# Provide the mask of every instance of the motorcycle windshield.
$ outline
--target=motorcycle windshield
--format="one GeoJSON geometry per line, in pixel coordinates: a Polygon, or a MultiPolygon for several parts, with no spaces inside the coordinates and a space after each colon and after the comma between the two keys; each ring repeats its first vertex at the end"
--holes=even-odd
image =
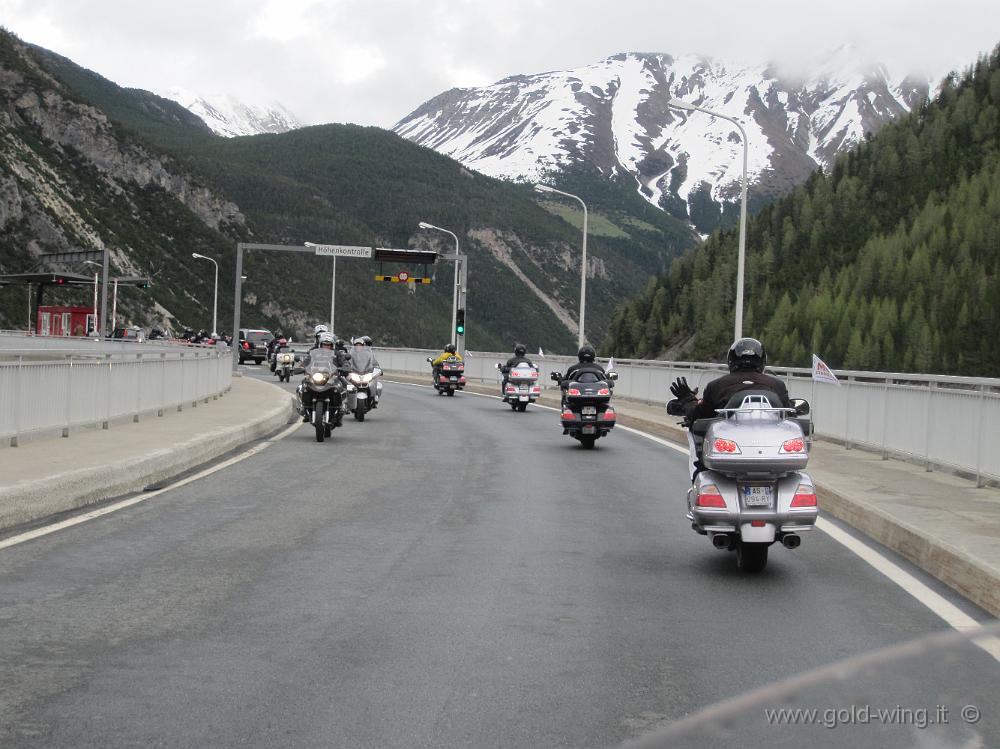
{"type": "Polygon", "coordinates": [[[361,374],[372,372],[376,364],[374,353],[372,350],[366,347],[356,347],[351,353],[351,371],[361,374]]]}
{"type": "Polygon", "coordinates": [[[334,351],[326,349],[315,349],[309,353],[309,361],[305,369],[307,374],[323,370],[328,372],[332,372],[336,370],[334,351]]]}

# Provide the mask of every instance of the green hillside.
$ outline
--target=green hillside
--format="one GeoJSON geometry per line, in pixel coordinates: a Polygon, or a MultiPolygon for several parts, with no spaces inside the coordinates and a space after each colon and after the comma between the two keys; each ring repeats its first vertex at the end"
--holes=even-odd
{"type": "MultiPolygon", "coordinates": [[[[293,244],[312,242],[453,250],[453,242],[447,235],[417,230],[421,220],[453,230],[470,256],[467,345],[474,349],[508,348],[515,339],[553,351],[570,351],[575,347],[579,275],[579,229],[544,208],[530,186],[498,181],[469,171],[456,162],[381,129],[346,125],[315,126],[283,134],[224,139],[211,133],[199,122],[192,123],[181,107],[146,92],[123,88],[54,54],[35,49],[33,53],[74,99],[92,104],[109,116],[121,138],[138,142],[238,206],[246,220],[245,227],[221,227],[213,251],[197,250],[221,258],[220,328],[231,318],[234,244],[237,240],[293,244]],[[539,292],[535,294],[504,262],[514,263],[539,292]],[[562,308],[569,317],[561,320],[538,294],[562,308]]],[[[592,279],[588,284],[588,335],[595,340],[603,338],[615,307],[642,289],[650,277],[665,270],[674,256],[693,245],[693,237],[683,224],[592,180],[594,206],[623,231],[590,237],[592,279]]],[[[338,264],[338,333],[367,332],[385,343],[432,346],[447,338],[451,303],[450,264],[438,269],[436,283],[410,294],[395,285],[374,283],[374,263],[344,260],[338,264]]],[[[247,260],[243,320],[248,324],[299,330],[329,316],[330,261],[297,255],[252,253],[247,260]]],[[[199,300],[206,269],[190,261],[189,235],[184,230],[170,233],[170,247],[131,236],[127,251],[143,266],[195,268],[199,300]]],[[[148,292],[185,324],[205,324],[182,316],[159,296],[173,280],[164,277],[148,292]]]]}
{"type": "MultiPolygon", "coordinates": [[[[775,364],[807,366],[814,351],[833,366],[857,369],[932,372],[1000,376],[1000,353],[995,330],[1000,308],[1000,46],[964,74],[946,79],[937,98],[883,129],[873,138],[838,159],[830,174],[817,173],[791,195],[763,209],[748,223],[745,334],[762,338],[775,364]]],[[[617,309],[604,348],[615,355],[720,360],[731,342],[738,234],[732,230],[715,234],[659,277],[638,299],[617,309]]]]}

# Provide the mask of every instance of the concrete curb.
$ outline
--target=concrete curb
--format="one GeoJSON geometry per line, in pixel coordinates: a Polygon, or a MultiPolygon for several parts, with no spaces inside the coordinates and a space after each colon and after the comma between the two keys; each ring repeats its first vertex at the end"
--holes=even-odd
{"type": "MultiPolygon", "coordinates": [[[[821,482],[816,481],[821,510],[844,522],[875,541],[898,553],[992,615],[1000,617],[1000,571],[954,547],[945,541],[886,512],[859,497],[849,497],[831,490],[821,482]]],[[[680,428],[627,415],[618,411],[618,424],[642,430],[686,447],[687,441],[684,431],[680,428]]],[[[430,385],[430,377],[387,371],[387,375],[397,380],[430,385]]],[[[475,393],[498,394],[498,388],[470,383],[466,389],[475,393]]],[[[543,392],[540,402],[546,405],[559,405],[558,397],[543,392]]],[[[618,397],[623,406],[651,408],[648,404],[618,397]]]]}
{"type": "Polygon", "coordinates": [[[269,383],[260,383],[274,392],[274,397],[262,408],[253,409],[249,418],[242,424],[228,425],[200,433],[183,442],[125,461],[119,456],[105,464],[60,472],[39,481],[24,482],[0,489],[0,530],[39,520],[52,515],[139,491],[149,485],[169,478],[214,459],[249,442],[265,437],[288,423],[294,412],[292,397],[286,391],[269,383]]]}

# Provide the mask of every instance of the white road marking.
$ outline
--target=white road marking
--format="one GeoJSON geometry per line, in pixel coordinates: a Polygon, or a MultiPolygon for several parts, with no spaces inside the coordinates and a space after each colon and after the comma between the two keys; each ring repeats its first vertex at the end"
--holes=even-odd
{"type": "MultiPolygon", "coordinates": [[[[952,628],[966,634],[972,633],[984,626],[925,584],[870,546],[824,518],[819,518],[815,527],[849,550],[938,616],[952,628]]],[[[621,429],[688,456],[688,449],[641,430],[619,424],[615,429],[621,429]]],[[[1000,638],[986,637],[974,642],[1000,662],[1000,638]]],[[[533,404],[537,407],[558,412],[557,408],[533,404]]],[[[495,395],[488,395],[467,391],[471,394],[500,399],[495,395]]],[[[432,387],[427,385],[415,385],[419,387],[432,387]]]]}
{"type": "Polygon", "coordinates": [[[191,483],[258,454],[271,445],[289,435],[300,427],[302,423],[295,423],[273,437],[239,454],[161,489],[143,493],[134,497],[87,512],[59,522],[16,535],[0,541],[0,550],[20,544],[62,530],[143,502],[164,493],[191,483]]]}

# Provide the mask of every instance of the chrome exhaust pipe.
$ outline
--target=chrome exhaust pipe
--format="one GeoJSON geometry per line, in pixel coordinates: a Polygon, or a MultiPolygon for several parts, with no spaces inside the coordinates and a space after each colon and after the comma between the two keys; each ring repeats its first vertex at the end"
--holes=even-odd
{"type": "Polygon", "coordinates": [[[787,534],[782,537],[782,544],[788,549],[795,549],[799,547],[802,539],[796,534],[787,534]]]}
{"type": "Polygon", "coordinates": [[[713,545],[716,549],[723,550],[729,549],[731,545],[731,541],[729,536],[725,534],[715,534],[712,538],[713,545]]]}

